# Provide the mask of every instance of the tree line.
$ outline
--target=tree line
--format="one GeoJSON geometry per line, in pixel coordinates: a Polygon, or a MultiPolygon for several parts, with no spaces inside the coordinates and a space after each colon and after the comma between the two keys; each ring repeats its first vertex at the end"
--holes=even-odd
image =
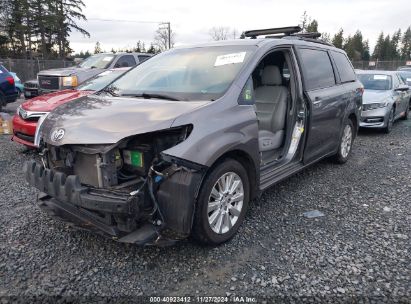
{"type": "Polygon", "coordinates": [[[85,6],[82,0],[0,0],[0,57],[28,58],[39,57],[46,59],[63,58],[71,54],[73,50],[70,48],[69,37],[71,31],[78,31],[88,37],[90,37],[89,33],[78,25],[78,20],[86,20],[86,17],[82,14],[82,10],[85,6]]]}
{"type": "MultiPolygon", "coordinates": [[[[332,36],[328,33],[322,33],[321,39],[332,44],[338,48],[345,50],[348,56],[352,60],[362,60],[366,61],[371,60],[387,61],[400,60],[411,60],[411,25],[403,33],[400,28],[391,35],[385,35],[381,32],[376,42],[373,52],[370,53],[369,40],[364,38],[360,30],[357,30],[354,35],[344,36],[344,31],[342,28],[332,36]]],[[[305,11],[301,18],[302,27],[304,32],[319,32],[317,20],[309,18],[305,11]]]]}

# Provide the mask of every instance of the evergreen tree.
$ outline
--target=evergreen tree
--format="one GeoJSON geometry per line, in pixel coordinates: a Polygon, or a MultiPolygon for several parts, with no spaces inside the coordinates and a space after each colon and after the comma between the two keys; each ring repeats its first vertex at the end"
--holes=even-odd
{"type": "Polygon", "coordinates": [[[374,48],[374,52],[373,53],[372,58],[376,60],[381,60],[383,55],[384,39],[384,34],[382,31],[378,37],[376,44],[374,48]]]}
{"type": "Polygon", "coordinates": [[[318,32],[318,23],[314,18],[307,26],[306,30],[308,33],[313,32],[318,32]]]}
{"type": "Polygon", "coordinates": [[[336,47],[342,49],[344,41],[343,32],[344,34],[343,29],[340,29],[338,33],[336,33],[332,39],[332,44],[336,47]]]}
{"type": "Polygon", "coordinates": [[[408,27],[406,31],[404,33],[402,37],[402,45],[400,53],[401,53],[401,58],[404,60],[410,60],[411,58],[411,27],[408,27]]]}
{"type": "Polygon", "coordinates": [[[102,52],[101,46],[99,41],[97,41],[94,48],[94,54],[97,54],[102,52]]]}
{"type": "Polygon", "coordinates": [[[397,60],[400,59],[400,51],[401,33],[401,29],[398,29],[393,35],[391,41],[391,46],[390,46],[392,57],[393,60],[397,60]]]}

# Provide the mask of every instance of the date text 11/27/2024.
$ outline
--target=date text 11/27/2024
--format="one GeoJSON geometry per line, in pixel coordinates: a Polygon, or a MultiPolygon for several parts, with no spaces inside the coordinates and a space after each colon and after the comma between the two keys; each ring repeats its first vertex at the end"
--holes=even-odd
{"type": "Polygon", "coordinates": [[[150,297],[150,303],[257,303],[257,299],[253,297],[241,296],[230,296],[232,297],[224,296],[217,297],[209,296],[194,296],[196,297],[185,296],[179,297],[175,296],[169,297],[166,296],[162,297],[150,297]]]}

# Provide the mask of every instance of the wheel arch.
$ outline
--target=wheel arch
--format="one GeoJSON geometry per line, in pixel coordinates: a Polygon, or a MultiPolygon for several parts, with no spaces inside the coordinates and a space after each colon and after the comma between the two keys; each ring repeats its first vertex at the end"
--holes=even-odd
{"type": "Polygon", "coordinates": [[[233,159],[237,161],[242,164],[247,172],[249,181],[250,191],[250,200],[254,199],[258,194],[259,172],[255,163],[253,159],[250,154],[243,150],[239,149],[234,149],[224,153],[217,158],[214,162],[208,169],[206,173],[204,178],[218,165],[223,162],[227,159],[233,159]]]}

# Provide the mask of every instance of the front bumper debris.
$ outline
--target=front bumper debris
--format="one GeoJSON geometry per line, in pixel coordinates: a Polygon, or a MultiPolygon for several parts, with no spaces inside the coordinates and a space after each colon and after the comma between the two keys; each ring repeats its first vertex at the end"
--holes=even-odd
{"type": "Polygon", "coordinates": [[[43,210],[52,215],[67,221],[80,228],[90,230],[104,235],[120,242],[133,243],[140,245],[160,244],[165,242],[160,235],[160,227],[154,225],[147,221],[138,226],[134,225],[142,215],[142,206],[144,199],[142,194],[138,194],[133,196],[126,194],[113,193],[103,190],[86,187],[81,184],[78,176],[73,175],[67,176],[63,173],[48,169],[39,164],[34,161],[27,161],[24,166],[25,178],[30,185],[35,187],[43,193],[38,199],[38,204],[43,210]]]}

